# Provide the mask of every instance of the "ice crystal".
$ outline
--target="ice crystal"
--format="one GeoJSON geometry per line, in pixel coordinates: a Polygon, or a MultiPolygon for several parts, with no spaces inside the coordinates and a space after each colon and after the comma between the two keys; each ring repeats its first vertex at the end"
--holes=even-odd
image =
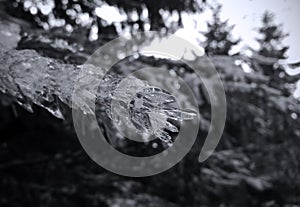
{"type": "Polygon", "coordinates": [[[130,77],[119,83],[121,84],[113,91],[112,89],[112,99],[115,101],[108,111],[110,117],[118,123],[127,124],[128,127],[133,126],[141,132],[151,134],[167,143],[172,143],[172,138],[168,132],[176,133],[180,131],[178,128],[173,122],[181,123],[181,121],[194,119],[197,114],[193,111],[187,111],[179,109],[176,105],[176,98],[167,92],[157,87],[149,86],[146,82],[134,77],[130,77]],[[124,122],[120,122],[121,118],[124,122]]]}

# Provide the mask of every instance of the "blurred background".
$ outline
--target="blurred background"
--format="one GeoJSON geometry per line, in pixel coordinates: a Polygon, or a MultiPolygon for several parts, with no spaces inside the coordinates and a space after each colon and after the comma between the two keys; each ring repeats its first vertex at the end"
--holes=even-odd
{"type": "MultiPolygon", "coordinates": [[[[0,15],[0,72],[0,206],[110,206],[114,207],[157,206],[279,206],[291,207],[300,206],[300,104],[300,59],[299,54],[300,36],[298,17],[299,1],[295,0],[184,0],[166,0],[160,1],[138,0],[0,0],[0,15]],[[23,74],[27,71],[26,61],[30,60],[39,76],[48,75],[56,77],[56,73],[51,73],[51,63],[67,69],[83,64],[94,51],[111,40],[121,35],[135,34],[142,31],[159,31],[160,35],[175,34],[191,42],[205,52],[213,62],[223,82],[227,99],[227,118],[225,130],[217,149],[209,159],[203,163],[198,163],[198,156],[210,122],[210,104],[205,87],[186,65],[164,58],[143,56],[124,59],[114,66],[116,74],[123,75],[138,68],[149,66],[163,67],[183,78],[193,90],[196,95],[201,116],[198,138],[192,149],[185,158],[175,166],[162,174],[144,178],[132,178],[120,176],[103,169],[91,160],[80,145],[72,124],[70,105],[62,99],[69,86],[62,87],[60,96],[55,93],[56,87],[44,88],[51,96],[51,100],[41,101],[36,94],[38,90],[23,74]],[[27,88],[23,94],[16,93],[19,87],[27,88]],[[48,62],[45,67],[41,60],[48,62]]],[[[103,117],[101,123],[107,137],[116,148],[129,154],[151,154],[166,147],[159,139],[143,144],[123,141],[110,124],[110,120],[103,117]]],[[[183,52],[191,48],[182,48],[183,52]]]]}

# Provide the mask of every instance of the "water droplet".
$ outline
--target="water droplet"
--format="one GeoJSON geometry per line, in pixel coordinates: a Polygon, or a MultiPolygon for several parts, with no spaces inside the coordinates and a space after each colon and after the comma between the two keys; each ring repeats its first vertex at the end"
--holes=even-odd
{"type": "Polygon", "coordinates": [[[30,12],[32,15],[36,15],[38,11],[36,7],[35,8],[34,6],[30,8],[30,12]]]}
{"type": "Polygon", "coordinates": [[[292,113],[291,116],[292,119],[296,120],[298,117],[299,116],[295,113],[292,113]]]}
{"type": "Polygon", "coordinates": [[[117,52],[117,56],[120,60],[125,58],[126,56],[124,52],[119,52],[121,51],[117,52]]]}
{"type": "Polygon", "coordinates": [[[154,143],[153,141],[152,146],[155,150],[158,146],[159,145],[155,142],[154,143]]]}
{"type": "Polygon", "coordinates": [[[32,2],[30,1],[25,1],[24,3],[24,7],[25,9],[29,9],[32,5],[32,2]]]}

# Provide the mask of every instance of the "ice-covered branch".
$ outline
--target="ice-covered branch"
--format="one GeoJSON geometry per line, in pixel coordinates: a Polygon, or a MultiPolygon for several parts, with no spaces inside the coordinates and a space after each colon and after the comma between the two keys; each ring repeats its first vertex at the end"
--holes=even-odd
{"type": "Polygon", "coordinates": [[[110,112],[112,100],[118,101],[125,109],[128,113],[128,121],[132,123],[138,130],[152,134],[166,142],[170,142],[171,138],[165,130],[173,132],[178,132],[178,128],[167,120],[172,119],[178,121],[194,118],[195,113],[182,111],[176,107],[167,104],[176,102],[175,97],[160,89],[155,87],[151,87],[148,83],[137,78],[132,77],[129,85],[121,91],[117,87],[123,77],[116,75],[105,75],[101,68],[90,65],[86,67],[79,65],[65,64],[55,59],[43,57],[33,50],[15,50],[16,43],[19,39],[18,34],[19,29],[17,25],[11,23],[1,22],[2,31],[0,44],[4,46],[0,48],[0,63],[1,67],[0,72],[0,89],[2,93],[12,101],[16,102],[28,110],[32,112],[32,105],[34,104],[46,109],[58,118],[63,118],[59,105],[59,101],[69,107],[75,107],[87,113],[94,113],[90,106],[90,101],[95,101],[96,97],[99,104],[103,105],[107,110],[109,117],[114,118],[110,112]],[[72,99],[75,83],[82,81],[86,86],[83,95],[72,99]],[[88,88],[91,87],[97,87],[98,94],[90,94],[88,88]]]}

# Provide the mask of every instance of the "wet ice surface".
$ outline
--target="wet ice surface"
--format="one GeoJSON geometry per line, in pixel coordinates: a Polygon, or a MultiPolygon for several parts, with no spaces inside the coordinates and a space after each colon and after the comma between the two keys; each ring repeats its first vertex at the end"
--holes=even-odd
{"type": "Polygon", "coordinates": [[[130,102],[130,118],[132,122],[136,128],[153,134],[157,137],[163,141],[168,143],[172,143],[172,138],[166,130],[175,133],[179,132],[178,127],[169,120],[180,121],[192,119],[196,116],[196,113],[192,111],[184,111],[176,107],[170,106],[170,104],[176,102],[176,98],[172,95],[164,91],[159,88],[153,87],[147,87],[137,93],[136,97],[130,102]]]}
{"type": "Polygon", "coordinates": [[[32,104],[35,104],[45,108],[55,116],[59,118],[63,118],[58,106],[58,99],[70,107],[71,102],[72,86],[75,77],[79,70],[79,67],[75,66],[62,64],[54,60],[39,56],[35,51],[29,50],[16,51],[12,50],[4,53],[1,63],[1,73],[0,88],[2,92],[11,96],[13,100],[17,102],[29,111],[32,111],[32,104]]]}
{"type": "Polygon", "coordinates": [[[133,127],[139,132],[153,135],[158,138],[167,143],[173,143],[172,138],[168,132],[177,133],[179,132],[178,126],[170,121],[171,119],[179,124],[183,121],[193,119],[196,117],[196,112],[190,110],[188,111],[180,109],[176,104],[176,97],[157,87],[151,86],[146,82],[134,77],[129,77],[124,81],[114,81],[111,86],[115,89],[110,88],[107,82],[108,78],[99,86],[100,95],[99,99],[104,98],[108,98],[112,100],[113,104],[107,104],[106,112],[118,125],[126,125],[126,127],[133,127]]]}

